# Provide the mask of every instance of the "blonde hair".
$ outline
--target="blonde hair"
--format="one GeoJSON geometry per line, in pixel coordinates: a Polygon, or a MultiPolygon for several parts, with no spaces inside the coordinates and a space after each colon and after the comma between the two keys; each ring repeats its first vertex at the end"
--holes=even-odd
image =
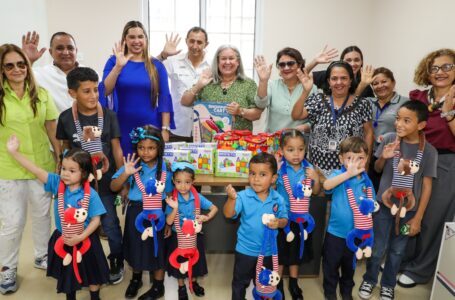
{"type": "Polygon", "coordinates": [[[455,51],[447,48],[443,48],[432,52],[425,56],[420,62],[415,71],[414,82],[418,85],[423,86],[427,86],[431,85],[429,78],[430,73],[429,71],[433,64],[435,59],[442,56],[450,56],[455,64],[455,51]]]}
{"type": "Polygon", "coordinates": [[[14,52],[20,55],[26,64],[27,68],[27,75],[25,79],[25,84],[28,84],[29,91],[29,95],[31,100],[30,105],[33,111],[34,117],[36,117],[37,113],[37,104],[40,100],[39,101],[38,94],[39,88],[34,77],[30,62],[28,58],[22,50],[22,49],[17,46],[13,44],[3,44],[0,48],[0,106],[0,125],[4,127],[3,120],[4,116],[6,112],[6,107],[4,102],[5,90],[4,83],[7,79],[4,73],[4,61],[6,54],[14,52]]]}
{"type": "MultiPolygon", "coordinates": [[[[122,38],[121,39],[122,43],[124,42],[128,33],[129,29],[134,28],[140,28],[143,32],[146,40],[146,44],[143,51],[142,55],[148,75],[152,84],[151,93],[152,107],[156,107],[157,105],[159,93],[159,78],[158,73],[155,66],[151,61],[148,51],[149,42],[147,34],[145,29],[142,23],[138,21],[129,21],[124,27],[122,34],[122,38]]],[[[124,48],[125,56],[128,52],[128,49],[126,43],[124,48]]]]}

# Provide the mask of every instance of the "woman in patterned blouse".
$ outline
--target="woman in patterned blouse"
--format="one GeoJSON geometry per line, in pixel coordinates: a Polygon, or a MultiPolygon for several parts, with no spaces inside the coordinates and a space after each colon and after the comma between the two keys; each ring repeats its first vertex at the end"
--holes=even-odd
{"type": "MultiPolygon", "coordinates": [[[[372,112],[370,103],[364,98],[354,96],[355,88],[353,84],[354,76],[352,68],[347,62],[337,61],[330,64],[326,72],[326,85],[324,88],[324,93],[314,94],[310,95],[307,99],[301,99],[293,106],[292,117],[295,121],[308,118],[311,126],[311,130],[309,146],[309,151],[310,161],[320,169],[325,176],[329,175],[333,169],[339,169],[341,166],[338,158],[339,144],[346,138],[352,136],[358,136],[363,138],[369,146],[370,155],[373,143],[372,112]]],[[[305,74],[305,81],[313,81],[312,75],[305,74]]]]}
{"type": "Polygon", "coordinates": [[[258,120],[261,116],[262,110],[256,107],[254,99],[256,95],[257,87],[256,83],[245,75],[241,57],[237,48],[230,45],[223,45],[218,48],[214,57],[211,70],[207,69],[201,75],[197,83],[184,93],[181,100],[181,104],[187,106],[192,106],[194,101],[198,99],[203,101],[220,102],[230,103],[227,106],[227,112],[233,116],[233,129],[247,129],[253,131],[252,121],[258,120]]]}

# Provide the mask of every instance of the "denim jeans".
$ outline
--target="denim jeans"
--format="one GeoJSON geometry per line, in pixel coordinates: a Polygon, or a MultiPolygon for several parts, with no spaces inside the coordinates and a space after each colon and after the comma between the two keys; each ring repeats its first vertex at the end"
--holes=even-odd
{"type": "Polygon", "coordinates": [[[105,233],[108,238],[108,242],[110,250],[109,258],[113,257],[123,259],[122,240],[122,233],[119,220],[116,209],[115,203],[115,199],[116,195],[112,194],[107,195],[100,196],[100,197],[104,206],[106,210],[106,214],[101,216],[101,221],[102,227],[105,233]]]}
{"type": "MultiPolygon", "coordinates": [[[[396,284],[396,277],[400,268],[401,261],[404,255],[409,237],[409,235],[395,234],[395,216],[392,215],[389,208],[381,204],[380,210],[373,215],[374,239],[374,243],[372,251],[372,255],[367,261],[367,265],[366,272],[363,277],[364,280],[375,285],[378,283],[379,268],[385,253],[386,255],[386,259],[384,269],[381,280],[381,286],[385,287],[394,288],[396,284]]],[[[404,218],[400,219],[400,227],[415,216],[415,211],[409,211],[404,218]]]]}

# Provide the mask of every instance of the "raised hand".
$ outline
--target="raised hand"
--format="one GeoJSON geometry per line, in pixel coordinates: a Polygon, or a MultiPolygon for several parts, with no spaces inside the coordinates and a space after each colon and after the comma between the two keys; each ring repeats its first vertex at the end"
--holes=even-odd
{"type": "Polygon", "coordinates": [[[32,32],[27,32],[27,34],[22,36],[22,49],[25,53],[31,62],[32,63],[33,63],[37,60],[43,55],[46,50],[45,46],[39,50],[38,51],[39,39],[40,39],[39,34],[34,31],[32,32]]]}
{"type": "Polygon", "coordinates": [[[371,66],[373,65],[367,65],[361,69],[361,82],[362,82],[367,85],[371,84],[373,81],[373,74],[375,69],[371,66]]]}
{"type": "MultiPolygon", "coordinates": [[[[442,108],[442,112],[445,113],[452,111],[454,109],[455,99],[455,85],[452,85],[452,86],[449,91],[448,94],[445,95],[445,99],[442,108]]],[[[452,118],[452,116],[449,117],[452,118]]]]}
{"type": "Polygon", "coordinates": [[[142,166],[140,166],[137,168],[136,169],[136,164],[140,161],[140,157],[139,156],[136,160],[135,158],[135,154],[128,154],[126,160],[124,156],[123,158],[124,162],[124,170],[125,174],[129,176],[141,170],[142,166]]]}
{"type": "Polygon", "coordinates": [[[116,65],[123,68],[126,64],[133,56],[132,52],[126,55],[125,54],[124,50],[125,48],[125,42],[122,43],[118,42],[120,43],[115,43],[115,45],[113,49],[113,53],[116,57],[116,65]]]}
{"type": "Polygon", "coordinates": [[[260,81],[267,81],[270,79],[272,67],[272,64],[268,65],[263,55],[258,55],[254,60],[254,66],[259,77],[260,81]]]}
{"type": "Polygon", "coordinates": [[[178,207],[178,201],[173,200],[171,197],[167,197],[165,200],[168,206],[174,209],[177,209],[178,207]]]}
{"type": "Polygon", "coordinates": [[[7,142],[7,144],[6,146],[9,153],[15,153],[18,151],[20,143],[19,140],[16,135],[11,135],[7,142]]]}
{"type": "Polygon", "coordinates": [[[226,192],[229,199],[236,199],[237,197],[237,193],[236,191],[230,183],[226,188],[226,192]]]}
{"type": "Polygon", "coordinates": [[[325,46],[321,52],[319,52],[315,58],[316,62],[319,64],[324,64],[332,62],[338,55],[338,50],[334,48],[328,49],[328,45],[325,45],[325,46]]]}
{"type": "Polygon", "coordinates": [[[395,150],[397,150],[400,145],[400,143],[399,139],[396,139],[395,141],[384,146],[383,149],[381,156],[385,159],[393,158],[395,150]]]}
{"type": "Polygon", "coordinates": [[[353,177],[358,175],[365,171],[365,165],[361,160],[357,160],[349,159],[347,163],[346,164],[346,170],[350,177],[353,177]]]}
{"type": "Polygon", "coordinates": [[[300,69],[298,69],[297,72],[297,76],[299,80],[303,86],[306,91],[310,91],[312,89],[313,85],[313,76],[312,74],[308,74],[308,72],[305,68],[303,71],[300,69]]]}
{"type": "Polygon", "coordinates": [[[198,80],[197,85],[201,88],[202,88],[209,84],[213,79],[212,73],[210,69],[206,68],[208,69],[203,70],[198,80]]]}
{"type": "Polygon", "coordinates": [[[166,33],[166,42],[164,47],[162,51],[162,57],[163,59],[167,59],[167,57],[172,56],[179,54],[182,50],[177,50],[177,47],[181,40],[181,39],[177,33],[174,38],[173,33],[171,33],[171,35],[168,39],[168,35],[166,33]],[[164,58],[163,56],[164,54],[164,58]]]}

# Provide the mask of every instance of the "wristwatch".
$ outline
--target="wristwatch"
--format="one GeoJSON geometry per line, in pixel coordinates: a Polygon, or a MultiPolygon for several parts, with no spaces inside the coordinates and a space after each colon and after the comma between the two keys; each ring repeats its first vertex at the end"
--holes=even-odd
{"type": "Polygon", "coordinates": [[[172,129],[168,126],[162,126],[162,130],[166,130],[169,131],[172,129]]]}

